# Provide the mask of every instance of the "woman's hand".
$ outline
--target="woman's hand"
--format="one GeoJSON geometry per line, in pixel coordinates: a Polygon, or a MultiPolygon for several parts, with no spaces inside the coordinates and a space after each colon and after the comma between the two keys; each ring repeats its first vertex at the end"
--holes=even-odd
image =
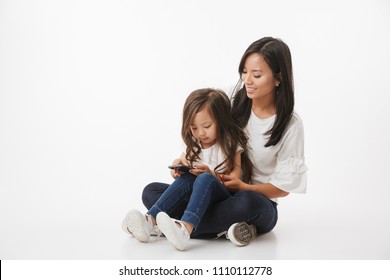
{"type": "Polygon", "coordinates": [[[221,174],[220,177],[224,186],[228,189],[232,191],[239,191],[244,189],[246,184],[241,180],[239,178],[228,175],[221,174]]]}

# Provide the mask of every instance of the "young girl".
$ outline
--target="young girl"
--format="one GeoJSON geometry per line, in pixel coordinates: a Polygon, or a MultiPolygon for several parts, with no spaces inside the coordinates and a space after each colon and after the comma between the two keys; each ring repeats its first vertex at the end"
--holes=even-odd
{"type": "Polygon", "coordinates": [[[251,177],[252,169],[251,163],[246,155],[246,150],[247,137],[237,124],[232,119],[230,111],[231,107],[230,100],[224,92],[210,88],[195,90],[188,97],[183,108],[182,137],[186,146],[186,150],[179,159],[173,161],[173,165],[185,165],[191,168],[187,173],[176,168],[170,172],[175,180],[164,192],[145,215],[136,210],[129,211],[123,222],[122,227],[126,233],[130,233],[141,242],[148,242],[151,235],[163,233],[176,249],[183,250],[192,232],[196,230],[205,212],[209,206],[224,200],[231,196],[231,192],[222,184],[222,176],[227,175],[249,182],[251,177]],[[170,217],[180,217],[179,221],[170,217]]]}

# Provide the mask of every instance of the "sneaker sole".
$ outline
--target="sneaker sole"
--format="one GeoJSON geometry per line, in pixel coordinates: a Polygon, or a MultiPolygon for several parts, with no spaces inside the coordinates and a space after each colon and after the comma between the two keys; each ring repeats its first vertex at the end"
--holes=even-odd
{"type": "Polygon", "coordinates": [[[229,228],[228,233],[229,238],[231,242],[240,247],[248,245],[251,241],[255,239],[256,233],[256,231],[251,228],[253,226],[246,224],[248,223],[237,223],[237,225],[235,226],[233,225],[229,228]],[[245,227],[251,234],[249,241],[240,240],[240,241],[235,238],[235,236],[240,234],[241,228],[245,227]]]}
{"type": "Polygon", "coordinates": [[[142,242],[148,242],[150,237],[149,235],[144,229],[146,221],[145,220],[145,216],[139,212],[131,211],[129,211],[122,223],[122,228],[125,232],[129,233],[129,232],[138,240],[142,242]]]}
{"type": "Polygon", "coordinates": [[[177,249],[181,251],[185,249],[184,243],[180,241],[180,237],[174,227],[178,227],[177,226],[173,220],[166,213],[162,212],[161,212],[157,215],[156,219],[158,227],[172,245],[177,249]]]}

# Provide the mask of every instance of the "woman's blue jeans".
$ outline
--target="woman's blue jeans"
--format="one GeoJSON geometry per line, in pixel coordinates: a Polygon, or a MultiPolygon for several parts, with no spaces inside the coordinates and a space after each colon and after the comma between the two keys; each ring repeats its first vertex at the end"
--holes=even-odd
{"type": "Polygon", "coordinates": [[[170,217],[191,223],[195,228],[190,237],[214,236],[222,232],[227,231],[232,224],[238,222],[246,222],[255,225],[259,234],[268,232],[272,230],[276,224],[278,216],[277,211],[277,204],[260,194],[252,191],[240,191],[233,194],[219,182],[213,175],[206,173],[196,176],[190,173],[186,173],[179,177],[170,185],[162,183],[151,183],[145,187],[142,196],[143,204],[149,209],[148,213],[155,217],[161,211],[166,212],[170,217]]]}

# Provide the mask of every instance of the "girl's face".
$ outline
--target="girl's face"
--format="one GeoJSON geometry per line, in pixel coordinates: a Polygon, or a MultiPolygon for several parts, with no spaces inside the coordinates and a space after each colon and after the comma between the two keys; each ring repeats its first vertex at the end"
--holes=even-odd
{"type": "Polygon", "coordinates": [[[245,85],[248,98],[253,100],[266,97],[273,97],[276,91],[276,86],[280,83],[274,77],[272,71],[262,56],[256,53],[253,53],[247,57],[241,78],[245,85]]]}
{"type": "Polygon", "coordinates": [[[216,143],[217,139],[217,129],[215,120],[214,120],[206,107],[197,113],[196,113],[191,123],[190,127],[192,135],[201,142],[201,146],[205,149],[210,147],[216,143]]]}

